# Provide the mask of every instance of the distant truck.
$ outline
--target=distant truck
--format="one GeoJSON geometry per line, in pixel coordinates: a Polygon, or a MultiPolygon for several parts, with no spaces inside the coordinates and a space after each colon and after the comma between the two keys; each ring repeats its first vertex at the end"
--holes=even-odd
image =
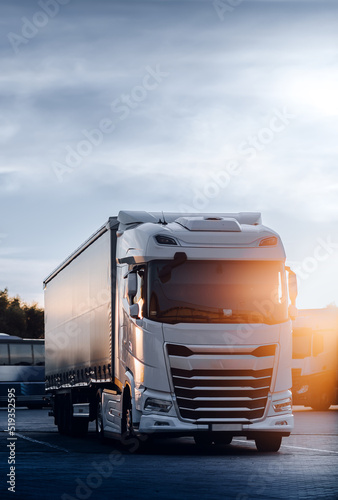
{"type": "Polygon", "coordinates": [[[293,323],[293,356],[292,367],[293,389],[293,404],[309,406],[316,410],[327,410],[332,405],[338,403],[338,308],[329,307],[325,309],[309,309],[299,310],[299,314],[293,323]]]}
{"type": "Polygon", "coordinates": [[[292,342],[290,317],[294,317],[297,286],[294,273],[285,267],[285,252],[278,234],[262,225],[260,213],[184,214],[121,211],[117,217],[113,217],[45,279],[46,390],[51,397],[55,422],[60,433],[85,434],[89,421],[96,421],[98,438],[113,437],[126,442],[135,436],[193,436],[197,444],[230,443],[234,435],[254,439],[259,451],[278,451],[283,436],[288,436],[293,428],[291,400],[291,372],[292,342]]]}

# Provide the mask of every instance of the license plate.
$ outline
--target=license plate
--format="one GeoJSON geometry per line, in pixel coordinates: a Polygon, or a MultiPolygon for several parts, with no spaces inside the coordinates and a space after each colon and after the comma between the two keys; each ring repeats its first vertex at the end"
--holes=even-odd
{"type": "Polygon", "coordinates": [[[224,431],[222,432],[229,431],[241,431],[243,427],[242,424],[234,424],[231,423],[227,424],[212,424],[212,431],[224,431]]]}

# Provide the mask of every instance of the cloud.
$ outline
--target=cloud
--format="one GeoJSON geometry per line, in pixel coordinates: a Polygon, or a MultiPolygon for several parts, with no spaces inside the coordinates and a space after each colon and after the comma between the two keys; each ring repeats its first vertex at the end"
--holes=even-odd
{"type": "Polygon", "coordinates": [[[0,291],[7,287],[9,291],[10,296],[14,296],[19,295],[25,302],[37,302],[41,307],[43,304],[43,295],[42,282],[52,268],[57,266],[55,262],[47,260],[45,261],[33,259],[19,258],[5,258],[0,256],[0,291]]]}
{"type": "MultiPolygon", "coordinates": [[[[212,175],[223,170],[229,161],[236,160],[241,166],[241,173],[205,200],[209,211],[262,210],[271,226],[280,228],[289,244],[288,251],[291,259],[298,260],[299,236],[298,221],[302,222],[301,240],[310,246],[324,227],[337,221],[336,117],[337,55],[336,4],[332,2],[303,1],[299,2],[259,1],[243,2],[221,23],[211,1],[135,1],[97,2],[72,0],[15,53],[7,36],[1,38],[2,71],[0,77],[3,119],[0,130],[0,204],[5,217],[0,220],[0,232],[8,236],[0,240],[4,252],[23,246],[26,254],[14,257],[5,280],[19,293],[35,294],[27,278],[19,278],[25,263],[60,261],[111,215],[122,209],[175,210],[194,203],[194,197],[214,181],[212,175]],[[251,162],[240,150],[240,145],[267,128],[276,110],[285,108],[297,117],[260,150],[251,162]],[[64,164],[70,149],[77,151],[86,135],[100,126],[102,119],[110,119],[115,127],[65,174],[60,182],[53,169],[55,162],[64,164]],[[112,103],[117,100],[124,104],[142,84],[147,68],[157,66],[169,75],[139,101],[131,99],[126,119],[121,120],[112,103]]],[[[4,1],[2,23],[6,32],[22,33],[23,17],[31,21],[40,8],[38,2],[4,1]]],[[[34,279],[36,294],[41,293],[34,279]]],[[[333,301],[337,293],[332,285],[333,301]]]]}

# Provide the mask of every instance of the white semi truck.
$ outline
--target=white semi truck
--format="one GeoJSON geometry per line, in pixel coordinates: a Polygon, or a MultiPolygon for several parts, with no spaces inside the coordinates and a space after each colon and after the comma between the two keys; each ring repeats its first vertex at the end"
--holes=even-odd
{"type": "Polygon", "coordinates": [[[285,266],[285,252],[278,234],[262,225],[260,213],[185,214],[122,211],[104,225],[45,279],[46,390],[51,397],[55,423],[61,433],[84,434],[90,421],[96,421],[97,435],[102,439],[108,437],[119,438],[126,442],[151,435],[193,436],[198,444],[230,443],[234,435],[254,439],[259,451],[278,451],[283,436],[288,436],[293,428],[291,389],[292,330],[290,317],[294,317],[297,285],[294,273],[285,266]]]}

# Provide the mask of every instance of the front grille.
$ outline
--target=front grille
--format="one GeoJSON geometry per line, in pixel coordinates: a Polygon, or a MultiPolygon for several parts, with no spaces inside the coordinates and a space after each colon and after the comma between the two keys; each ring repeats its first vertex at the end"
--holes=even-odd
{"type": "Polygon", "coordinates": [[[180,414],[183,419],[192,420],[199,423],[227,421],[246,422],[261,418],[264,413],[271,385],[276,345],[257,346],[184,346],[176,344],[166,344],[174,390],[180,414]]]}

